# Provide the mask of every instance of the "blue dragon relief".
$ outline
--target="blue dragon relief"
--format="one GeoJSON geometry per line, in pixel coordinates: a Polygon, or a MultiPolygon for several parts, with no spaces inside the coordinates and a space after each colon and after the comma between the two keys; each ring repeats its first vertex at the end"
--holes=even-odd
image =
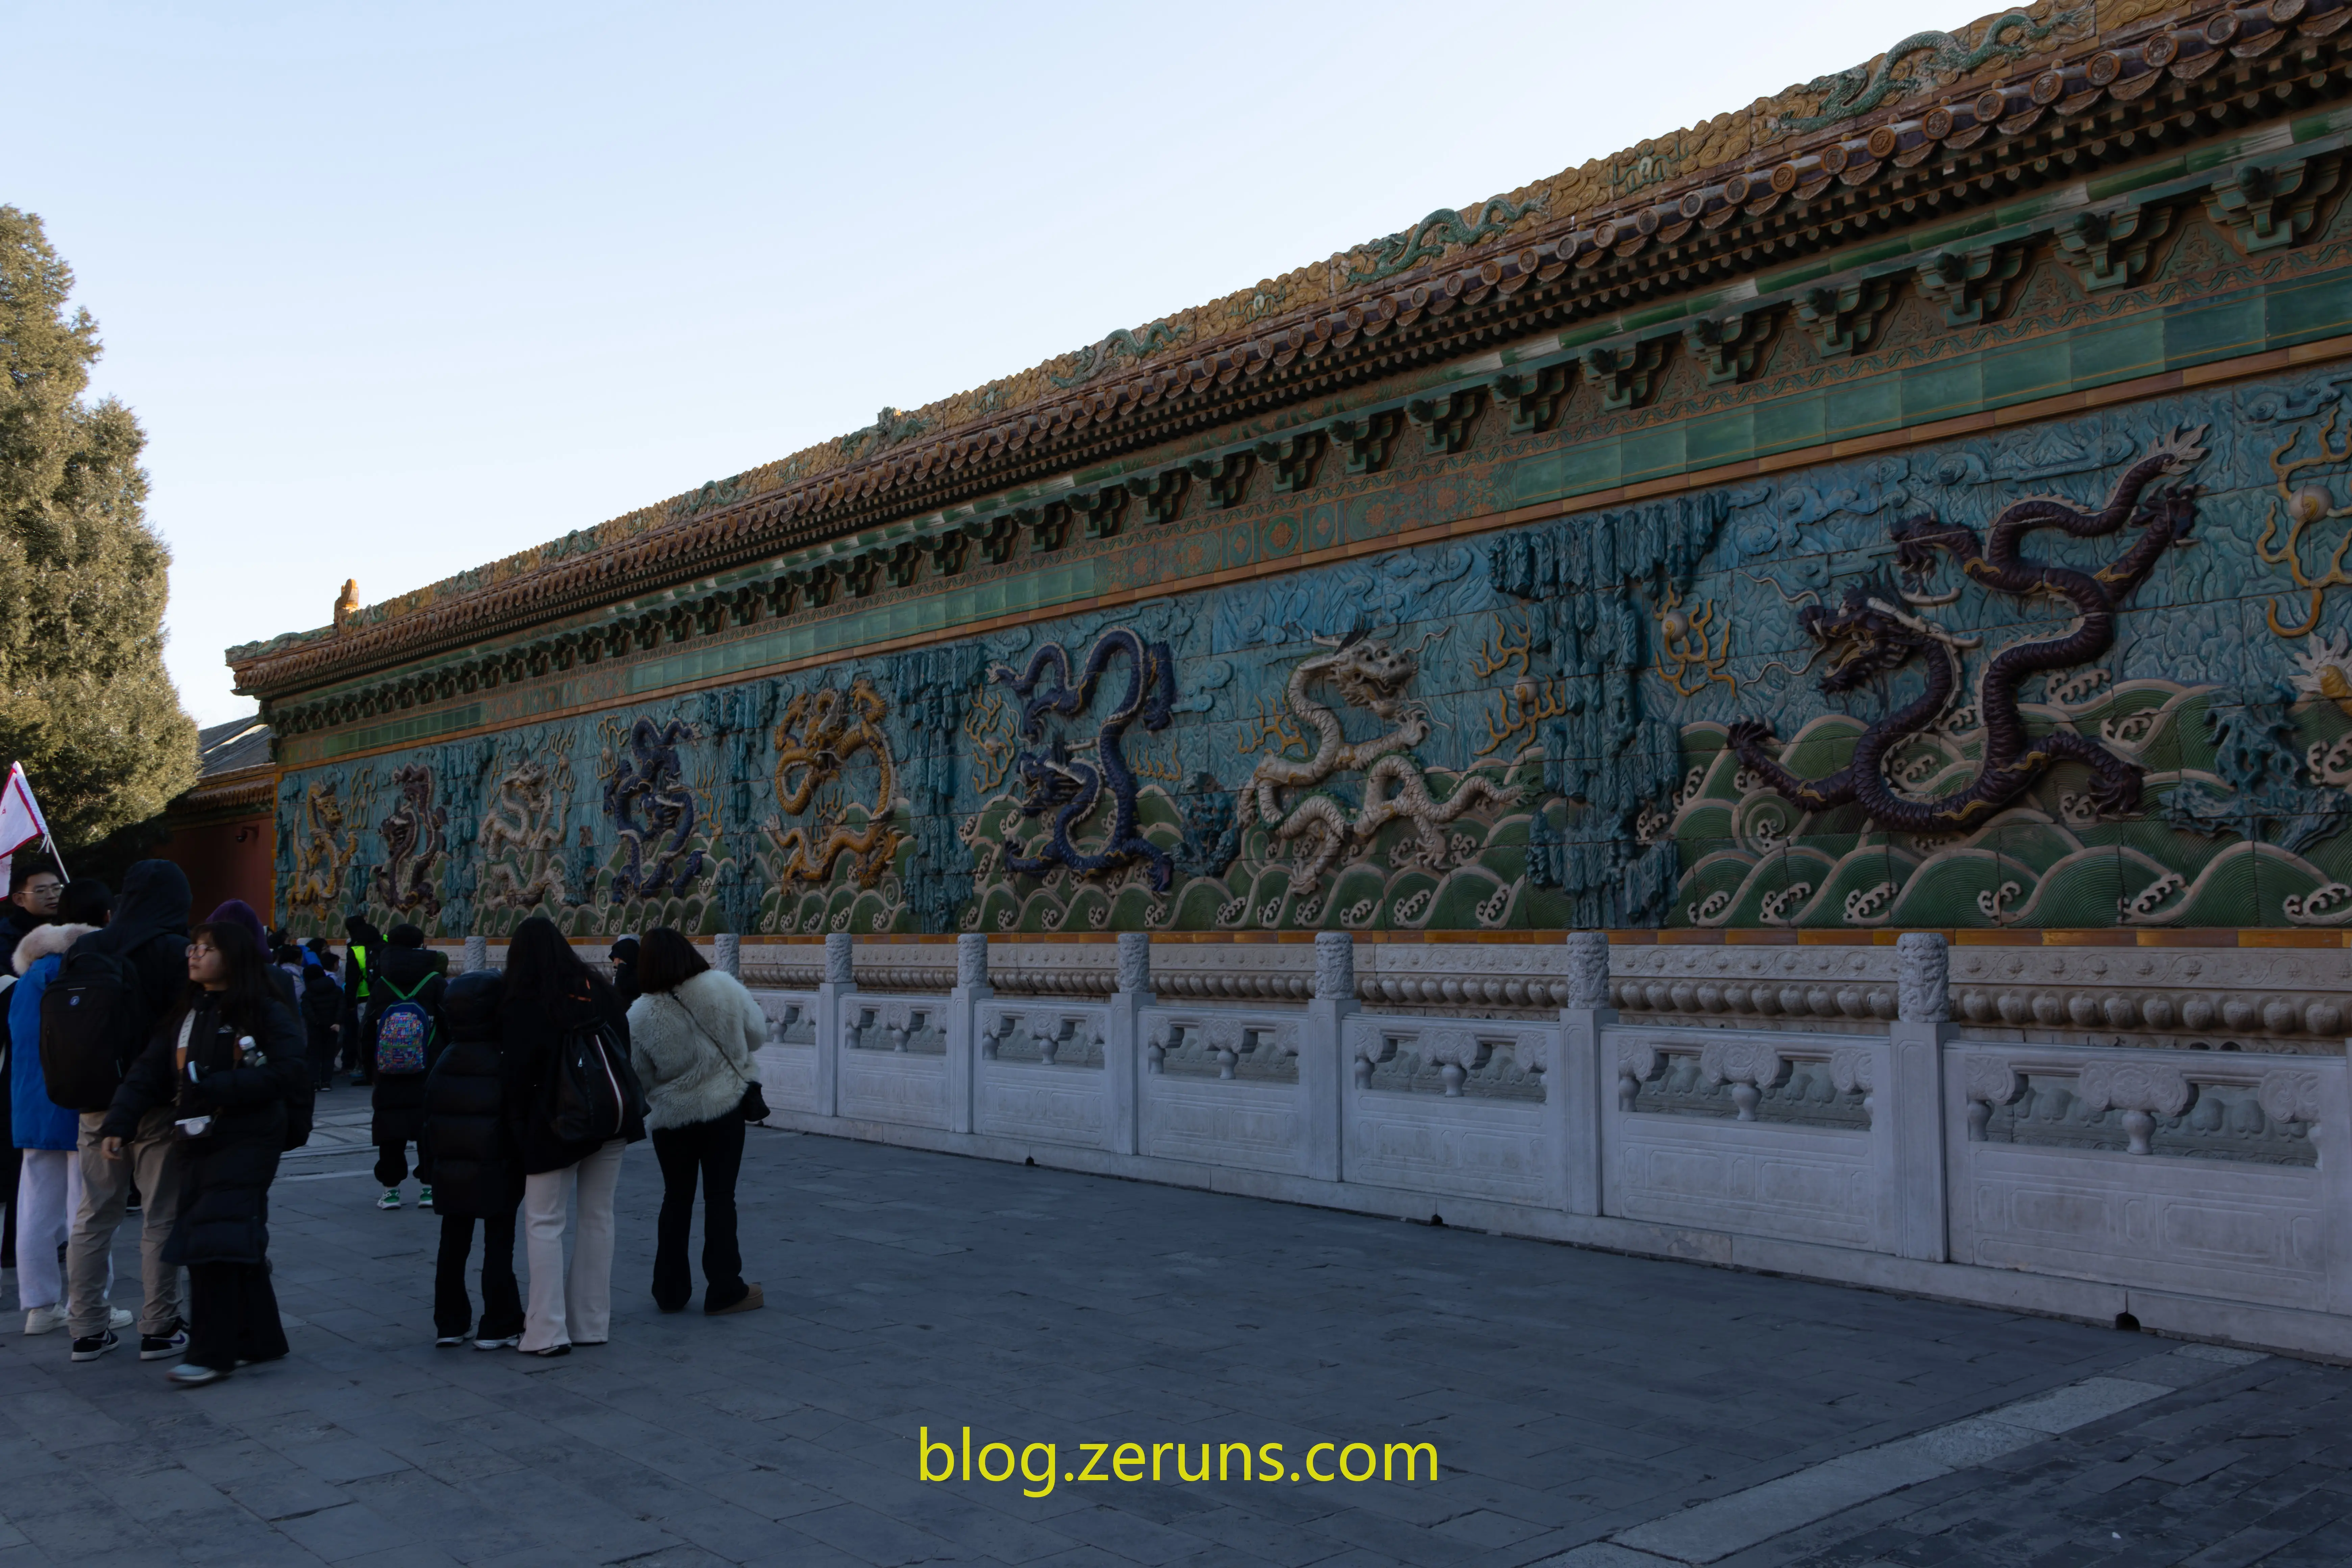
{"type": "Polygon", "coordinates": [[[1154,891],[1166,891],[1174,871],[1171,856],[1143,836],[1138,826],[1138,782],[1121,750],[1127,730],[1139,721],[1147,731],[1161,731],[1171,722],[1175,694],[1172,654],[1167,642],[1146,642],[1131,628],[1108,628],[1097,638],[1073,679],[1073,658],[1061,643],[1041,646],[1019,672],[1003,663],[991,667],[990,681],[1007,686],[1024,703],[1017,732],[1038,750],[1021,752],[1014,765],[1023,792],[1017,806],[1023,817],[1048,819],[1048,836],[1036,855],[1024,855],[1007,842],[1003,863],[1017,875],[1044,876],[1059,865],[1083,876],[1118,870],[1142,861],[1154,891]],[[1048,712],[1074,720],[1090,709],[1111,659],[1124,654],[1129,665],[1126,693],[1097,727],[1094,738],[1071,746],[1057,736],[1047,742],[1044,720],[1048,712]],[[1071,836],[1097,808],[1108,790],[1112,816],[1099,852],[1079,850],[1071,836]],[[1090,749],[1095,752],[1092,764],[1075,754],[1090,749]]]}
{"type": "Polygon", "coordinates": [[[684,779],[678,743],[698,738],[692,725],[678,718],[661,724],[649,717],[638,717],[629,730],[625,752],[614,760],[604,782],[604,808],[627,856],[627,866],[613,875],[609,898],[617,906],[635,897],[687,891],[702,868],[704,853],[686,848],[698,823],[693,795],[684,779]]]}

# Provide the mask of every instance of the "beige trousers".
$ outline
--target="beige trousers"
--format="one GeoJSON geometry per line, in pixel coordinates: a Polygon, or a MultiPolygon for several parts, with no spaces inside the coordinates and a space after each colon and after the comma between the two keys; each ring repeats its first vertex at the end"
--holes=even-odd
{"type": "Polygon", "coordinates": [[[76,1338],[94,1336],[107,1329],[111,1245],[122,1219],[131,1182],[135,1173],[142,1202],[141,1249],[144,1299],[138,1327],[143,1335],[169,1335],[181,1318],[179,1268],[163,1261],[163,1251],[179,1213],[181,1170],[172,1110],[161,1108],[145,1113],[121,1160],[108,1160],[99,1146],[102,1113],[81,1113],[79,1151],[82,1192],[68,1244],[68,1331],[76,1338]]]}
{"type": "Polygon", "coordinates": [[[609,1336],[612,1262],[614,1247],[614,1196],[626,1143],[615,1138],[569,1168],[527,1175],[522,1207],[529,1275],[526,1323],[520,1349],[529,1352],[565,1343],[604,1344],[609,1336]],[[563,1234],[576,1194],[576,1225],[571,1265],[565,1269],[563,1234]]]}

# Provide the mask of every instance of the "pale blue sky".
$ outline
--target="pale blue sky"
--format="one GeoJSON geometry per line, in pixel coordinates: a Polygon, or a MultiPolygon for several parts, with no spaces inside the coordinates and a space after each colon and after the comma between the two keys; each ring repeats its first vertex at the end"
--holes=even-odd
{"type": "Polygon", "coordinates": [[[347,575],[369,604],[866,424],[879,405],[913,406],[1385,233],[1864,59],[1919,27],[1960,26],[1976,13],[1910,0],[1626,3],[889,5],[121,5],[85,0],[69,6],[9,5],[9,128],[0,198],[43,215],[107,341],[96,386],[131,404],[151,435],[152,519],[175,550],[168,659],[188,709],[205,723],[247,711],[220,658],[226,645],[323,624],[347,575]]]}

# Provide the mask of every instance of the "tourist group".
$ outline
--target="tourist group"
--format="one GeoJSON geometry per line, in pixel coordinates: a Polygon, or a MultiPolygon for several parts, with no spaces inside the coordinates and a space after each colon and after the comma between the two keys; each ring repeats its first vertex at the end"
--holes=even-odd
{"type": "Polygon", "coordinates": [[[354,913],[345,950],[275,939],[248,904],[232,900],[192,926],[190,884],[175,864],[150,859],[130,866],[120,891],[18,857],[0,916],[0,1060],[12,1148],[0,1152],[0,1199],[8,1202],[0,1267],[13,1267],[27,1336],[67,1331],[73,1363],[100,1360],[135,1326],[142,1360],[173,1360],[172,1383],[197,1387],[289,1352],[270,1277],[268,1195],[283,1153],[305,1144],[340,1061],[352,1086],[369,1089],[380,1208],[399,1209],[413,1160],[420,1203],[442,1220],[432,1309],[437,1345],[555,1356],[609,1339],[616,1188],[626,1144],[651,1136],[664,1183],[651,1293],[663,1311],[684,1310],[694,1296],[688,1246],[698,1187],[704,1210],[704,1311],[730,1314],[763,1305],[761,1288],[742,1279],[734,1194],[748,1121],[765,1119],[754,1056],[767,1031],[759,1005],[734,977],[710,968],[684,934],[664,926],[614,946],[610,978],[582,959],[550,920],[528,919],[510,934],[504,967],[453,975],[413,924],[383,932],[354,913]],[[113,1239],[128,1215],[139,1219],[143,1304],[137,1314],[110,1304],[113,1239]],[[466,1278],[479,1228],[479,1316],[466,1278]],[[519,1215],[529,1276],[526,1292],[513,1263],[519,1215]]]}

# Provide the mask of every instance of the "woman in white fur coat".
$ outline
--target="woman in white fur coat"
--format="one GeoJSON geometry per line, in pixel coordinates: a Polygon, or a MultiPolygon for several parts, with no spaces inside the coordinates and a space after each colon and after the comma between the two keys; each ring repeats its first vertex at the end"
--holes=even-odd
{"type": "Polygon", "coordinates": [[[758,1075],[753,1054],[766,1039],[765,1016],[749,991],[730,974],[710,969],[688,939],[672,928],[658,926],[641,938],[637,975],[643,990],[628,1009],[632,1064],[650,1103],[646,1119],[664,1181],[652,1294],[663,1312],[681,1311],[693,1295],[688,1254],[698,1178],[703,1190],[705,1313],[714,1315],[763,1307],[763,1290],[741,1279],[735,1192],[745,1141],[742,1102],[758,1075]]]}

